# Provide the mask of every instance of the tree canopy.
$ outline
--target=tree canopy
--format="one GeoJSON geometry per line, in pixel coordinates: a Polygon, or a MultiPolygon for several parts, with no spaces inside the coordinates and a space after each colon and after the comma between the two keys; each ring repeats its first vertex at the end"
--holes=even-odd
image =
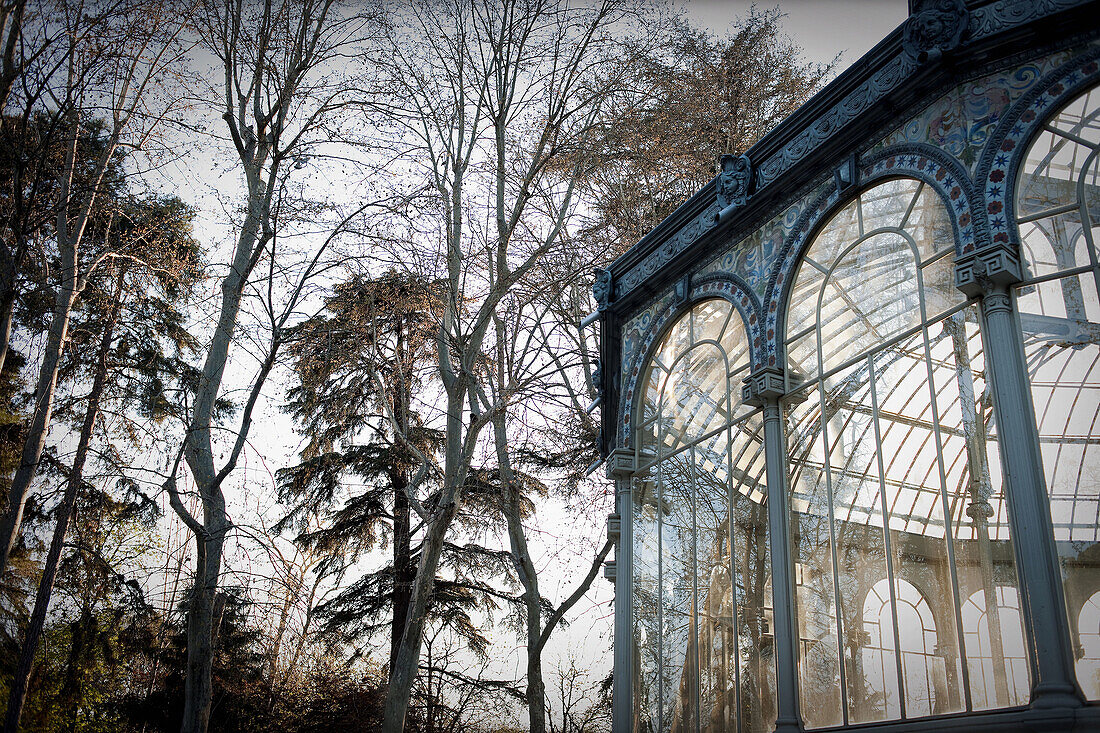
{"type": "Polygon", "coordinates": [[[1,0],[0,9],[0,645],[0,703],[7,731],[408,731],[609,730],[606,648],[576,657],[578,633],[609,645],[598,577],[614,543],[602,536],[610,489],[592,473],[598,427],[589,409],[599,368],[593,335],[576,327],[591,308],[592,271],[626,249],[713,177],[719,156],[741,153],[808,98],[833,69],[803,61],[776,11],[752,11],[721,37],[697,28],[665,4],[615,0],[424,1],[376,4],[307,0],[1,0]]]}

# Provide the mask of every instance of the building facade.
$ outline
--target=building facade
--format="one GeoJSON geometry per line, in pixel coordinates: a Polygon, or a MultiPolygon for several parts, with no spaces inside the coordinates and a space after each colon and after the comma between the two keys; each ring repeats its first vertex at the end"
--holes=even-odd
{"type": "Polygon", "coordinates": [[[601,445],[618,500],[608,529],[619,541],[606,571],[615,584],[614,714],[616,731],[791,731],[854,727],[870,731],[963,730],[1100,730],[1100,3],[1069,0],[932,0],[914,3],[906,22],[744,155],[724,157],[717,177],[616,262],[595,281],[601,336],[601,445]]]}

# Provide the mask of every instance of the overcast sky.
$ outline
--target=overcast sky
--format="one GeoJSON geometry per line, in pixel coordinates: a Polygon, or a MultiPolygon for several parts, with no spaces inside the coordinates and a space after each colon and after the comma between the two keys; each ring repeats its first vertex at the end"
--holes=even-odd
{"type": "MultiPolygon", "coordinates": [[[[757,9],[765,10],[778,5],[786,17],[783,22],[784,31],[804,49],[807,60],[828,64],[839,52],[843,54],[837,71],[843,71],[906,19],[908,12],[908,0],[783,0],[779,2],[755,2],[757,9]]],[[[744,0],[679,0],[690,16],[700,24],[719,34],[739,15],[746,15],[754,3],[744,0]]]]}

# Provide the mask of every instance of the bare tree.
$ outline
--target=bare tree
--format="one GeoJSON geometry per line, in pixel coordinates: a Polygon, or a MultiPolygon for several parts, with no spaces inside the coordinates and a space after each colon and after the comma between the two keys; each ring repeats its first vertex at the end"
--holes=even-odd
{"type": "Polygon", "coordinates": [[[546,688],[543,671],[543,652],[551,636],[569,612],[587,593],[614,544],[609,538],[596,553],[584,578],[562,604],[555,606],[540,592],[539,577],[525,525],[522,485],[540,479],[519,469],[533,470],[568,493],[585,469],[576,462],[595,454],[594,431],[581,429],[566,438],[583,444],[563,455],[555,453],[552,442],[547,439],[547,425],[563,418],[574,427],[591,419],[578,400],[589,394],[589,388],[570,388],[569,383],[582,369],[574,343],[559,333],[571,331],[576,319],[545,325],[553,306],[572,290],[579,276],[574,272],[563,278],[537,278],[507,298],[508,307],[494,317],[495,354],[490,364],[488,383],[494,396],[483,401],[497,406],[492,416],[493,438],[503,496],[501,506],[506,523],[511,558],[521,584],[527,657],[525,700],[528,708],[530,730],[534,733],[546,731],[546,688]]]}
{"type": "Polygon", "coordinates": [[[439,215],[438,251],[424,252],[422,237],[393,257],[413,265],[437,255],[446,268],[428,275],[446,278],[447,290],[436,346],[437,369],[443,393],[445,437],[442,466],[426,458],[421,475],[409,485],[411,496],[429,471],[442,476],[442,486],[429,503],[412,498],[424,537],[410,605],[388,692],[385,731],[401,731],[416,674],[427,607],[447,533],[459,510],[470,470],[486,444],[482,432],[515,396],[510,388],[500,392],[489,389],[484,353],[492,353],[494,317],[534,268],[561,246],[563,230],[575,207],[575,185],[585,165],[584,155],[573,155],[574,164],[556,167],[555,162],[584,148],[601,106],[617,80],[611,58],[612,29],[629,9],[621,2],[609,1],[582,8],[554,0],[484,3],[449,2],[416,4],[392,20],[384,79],[396,90],[390,105],[379,109],[397,130],[404,158],[430,182],[434,211],[439,215]],[[418,44],[404,42],[415,35],[418,44]]]}
{"type": "Polygon", "coordinates": [[[591,680],[591,674],[577,666],[577,660],[570,655],[567,666],[563,660],[559,660],[554,672],[557,702],[560,709],[560,728],[556,725],[554,716],[550,720],[550,730],[554,733],[596,733],[610,730],[610,676],[602,680],[591,680]]]}
{"type": "Polygon", "coordinates": [[[63,25],[56,41],[60,54],[43,92],[63,119],[63,151],[55,206],[53,210],[57,265],[51,269],[47,285],[53,300],[44,352],[41,359],[28,428],[18,468],[10,486],[0,528],[0,576],[4,571],[19,535],[25,502],[39,465],[51,420],[57,379],[73,307],[95,268],[108,259],[131,256],[125,251],[87,251],[81,246],[106,186],[112,185],[112,171],[121,148],[140,149],[147,144],[177,100],[161,93],[169,67],[177,63],[183,50],[180,40],[183,29],[179,5],[169,0],[118,0],[100,3],[57,0],[41,21],[63,25]],[[81,154],[89,136],[96,137],[97,156],[91,161],[84,161],[81,154]]]}
{"type": "Polygon", "coordinates": [[[244,451],[258,399],[283,347],[287,327],[293,326],[309,284],[327,265],[327,251],[369,203],[313,226],[329,233],[302,256],[284,242],[293,241],[291,224],[306,211],[325,210],[296,197],[289,178],[302,167],[344,103],[348,86],[339,71],[340,58],[360,36],[366,21],[360,14],[343,12],[330,0],[298,2],[267,0],[207,0],[199,12],[199,33],[205,45],[221,61],[220,109],[243,180],[243,219],[237,223],[236,241],[223,276],[213,335],[207,349],[183,439],[182,454],[193,477],[200,509],[198,517],[187,508],[173,473],[165,484],[173,508],[196,538],[196,568],[188,601],[185,705],[181,731],[192,733],[207,730],[212,696],[212,662],[224,544],[231,526],[224,486],[244,451]],[[250,293],[255,294],[262,337],[254,373],[248,380],[238,422],[233,426],[220,425],[217,416],[226,389],[225,376],[245,300],[250,293]],[[230,436],[220,467],[215,460],[220,432],[230,436]]]}

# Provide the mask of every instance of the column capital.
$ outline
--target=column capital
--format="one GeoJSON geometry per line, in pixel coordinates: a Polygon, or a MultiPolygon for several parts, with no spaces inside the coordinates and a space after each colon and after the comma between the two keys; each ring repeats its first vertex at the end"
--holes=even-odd
{"type": "Polygon", "coordinates": [[[742,403],[756,406],[764,406],[769,403],[775,403],[786,393],[786,387],[783,372],[775,367],[765,367],[754,372],[744,379],[741,392],[742,403]]]}
{"type": "Polygon", "coordinates": [[[606,474],[608,478],[617,479],[625,479],[632,475],[636,469],[636,463],[633,449],[617,448],[609,454],[606,463],[606,474]]]}
{"type": "Polygon", "coordinates": [[[955,285],[969,297],[982,296],[995,290],[1005,288],[1023,279],[1023,270],[1016,246],[1007,243],[997,242],[983,247],[958,258],[955,263],[955,285]]]}

